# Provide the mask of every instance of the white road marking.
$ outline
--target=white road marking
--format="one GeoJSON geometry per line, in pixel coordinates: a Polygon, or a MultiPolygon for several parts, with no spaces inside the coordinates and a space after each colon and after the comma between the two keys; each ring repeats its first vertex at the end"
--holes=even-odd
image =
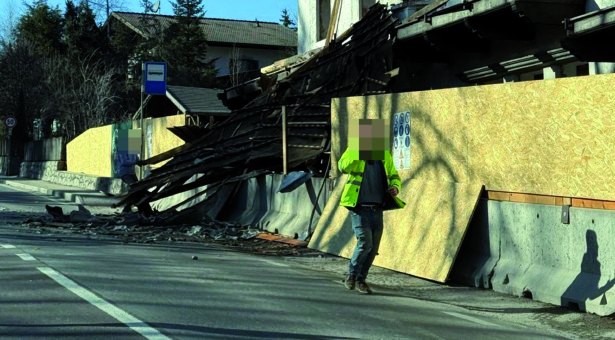
{"type": "Polygon", "coordinates": [[[11,249],[17,248],[13,245],[0,245],[2,248],[11,249]]]}
{"type": "Polygon", "coordinates": [[[169,338],[147,324],[121,309],[104,300],[76,283],[60,273],[48,267],[38,267],[37,269],[67,289],[117,320],[122,323],[126,324],[130,328],[148,339],[157,340],[166,340],[171,338],[169,338]]]}
{"type": "Polygon", "coordinates": [[[260,260],[260,261],[268,263],[276,266],[284,267],[288,267],[290,266],[282,263],[279,263],[274,261],[263,259],[260,260]]]}
{"type": "Polygon", "coordinates": [[[15,254],[18,256],[23,260],[26,261],[34,261],[37,259],[32,256],[29,254],[23,253],[21,254],[15,254]]]}
{"type": "Polygon", "coordinates": [[[469,321],[486,326],[495,327],[500,327],[497,325],[477,318],[454,312],[444,312],[442,313],[446,314],[459,318],[469,321]]]}

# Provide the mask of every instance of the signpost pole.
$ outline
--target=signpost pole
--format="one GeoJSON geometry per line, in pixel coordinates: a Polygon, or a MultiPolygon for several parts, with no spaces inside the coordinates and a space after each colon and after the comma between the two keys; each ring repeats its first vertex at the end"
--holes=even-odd
{"type": "Polygon", "coordinates": [[[12,127],[9,127],[8,132],[7,150],[8,154],[7,153],[6,170],[6,175],[9,176],[11,175],[11,167],[10,167],[12,152],[11,145],[12,127]]]}
{"type": "MultiPolygon", "coordinates": [[[[145,138],[143,122],[144,122],[144,108],[143,104],[144,102],[145,82],[146,76],[145,67],[145,63],[142,63],[142,73],[141,96],[141,102],[140,106],[141,110],[140,118],[141,138],[141,149],[140,160],[142,161],[144,160],[145,138]]],[[[140,175],[139,179],[142,180],[144,176],[143,166],[142,164],[139,168],[140,175]]]]}
{"type": "Polygon", "coordinates": [[[9,116],[5,118],[4,123],[7,127],[8,129],[7,152],[6,173],[6,175],[10,175],[11,171],[10,163],[12,155],[11,143],[12,129],[16,126],[17,122],[16,118],[12,116],[9,116]]]}

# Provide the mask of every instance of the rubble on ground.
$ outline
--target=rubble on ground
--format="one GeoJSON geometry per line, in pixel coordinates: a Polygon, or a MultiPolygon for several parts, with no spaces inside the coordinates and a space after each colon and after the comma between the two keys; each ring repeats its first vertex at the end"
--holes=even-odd
{"type": "Polygon", "coordinates": [[[172,242],[185,242],[212,243],[236,248],[235,250],[246,251],[266,255],[298,255],[317,252],[306,247],[307,243],[302,241],[289,239],[276,235],[271,235],[265,231],[253,229],[238,224],[218,221],[204,221],[197,225],[155,225],[156,219],[152,217],[146,217],[137,212],[123,213],[117,213],[113,215],[93,215],[83,206],[79,204],[79,209],[65,215],[60,207],[46,206],[47,216],[29,218],[21,222],[8,222],[25,228],[25,232],[62,240],[58,235],[75,234],[83,235],[90,239],[113,239],[126,243],[151,244],[160,244],[172,242]]]}

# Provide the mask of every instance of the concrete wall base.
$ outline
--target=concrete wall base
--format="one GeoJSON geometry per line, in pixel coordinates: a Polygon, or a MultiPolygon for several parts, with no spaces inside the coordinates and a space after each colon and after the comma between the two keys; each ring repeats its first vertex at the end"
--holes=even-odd
{"type": "Polygon", "coordinates": [[[562,223],[562,206],[490,201],[483,200],[471,225],[453,270],[452,278],[457,281],[479,287],[492,288],[496,291],[530,298],[540,301],[605,316],[615,313],[615,236],[615,211],[581,208],[569,208],[570,223],[562,223]]]}
{"type": "Polygon", "coordinates": [[[10,165],[10,169],[7,169],[7,165],[8,157],[6,156],[0,156],[0,175],[5,176],[10,176],[19,174],[20,164],[22,160],[23,159],[16,157],[12,157],[11,160],[10,165]]]}
{"type": "Polygon", "coordinates": [[[90,190],[96,190],[115,195],[119,195],[128,191],[128,186],[119,179],[95,176],[79,173],[75,173],[66,171],[66,162],[62,161],[48,161],[44,162],[22,162],[19,174],[20,177],[38,179],[58,184],[90,190]]]}

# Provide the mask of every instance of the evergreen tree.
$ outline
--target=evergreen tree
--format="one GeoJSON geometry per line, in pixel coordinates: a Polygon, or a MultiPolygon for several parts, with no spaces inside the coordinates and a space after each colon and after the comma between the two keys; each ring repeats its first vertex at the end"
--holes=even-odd
{"type": "Polygon", "coordinates": [[[101,59],[106,51],[107,47],[107,37],[100,29],[96,23],[95,16],[87,1],[81,0],[77,7],[72,0],[67,0],[64,18],[64,32],[63,39],[66,46],[67,56],[72,60],[76,60],[87,57],[92,57],[95,61],[101,59]]]}
{"type": "Polygon", "coordinates": [[[63,20],[59,7],[52,8],[47,4],[47,0],[36,0],[32,5],[28,5],[27,11],[21,18],[17,26],[17,38],[32,42],[42,54],[56,53],[60,53],[64,52],[65,47],[62,42],[63,20]]]}
{"type": "Polygon", "coordinates": [[[290,14],[287,9],[283,9],[282,11],[282,15],[280,21],[281,25],[288,28],[292,29],[296,31],[297,29],[296,24],[291,18],[290,14]]]}
{"type": "Polygon", "coordinates": [[[188,86],[210,86],[214,83],[217,72],[214,65],[215,60],[205,62],[207,50],[207,40],[206,35],[201,24],[201,20],[204,16],[204,12],[202,0],[177,0],[173,7],[175,17],[169,26],[164,30],[164,39],[165,45],[162,54],[164,60],[168,63],[169,71],[169,83],[188,86]]]}

